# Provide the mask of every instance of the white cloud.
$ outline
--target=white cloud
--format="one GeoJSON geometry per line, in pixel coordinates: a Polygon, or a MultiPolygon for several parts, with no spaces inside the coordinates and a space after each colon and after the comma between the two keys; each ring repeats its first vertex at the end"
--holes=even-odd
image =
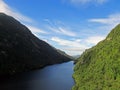
{"type": "Polygon", "coordinates": [[[74,36],[72,37],[76,36],[76,33],[71,31],[64,27],[58,26],[60,27],[53,27],[49,26],[48,28],[58,34],[60,34],[70,36],[74,36]]]}
{"type": "Polygon", "coordinates": [[[48,28],[50,30],[51,30],[56,33],[59,34],[68,36],[72,36],[72,37],[76,36],[76,33],[70,30],[71,29],[67,27],[66,29],[66,26],[63,22],[59,21],[55,21],[53,22],[48,19],[44,19],[44,21],[48,23],[47,29],[48,28]]]}
{"type": "Polygon", "coordinates": [[[62,50],[67,52],[68,54],[72,55],[81,54],[85,49],[90,48],[85,45],[81,45],[83,44],[79,41],[82,41],[80,39],[72,40],[67,40],[56,37],[52,37],[51,40],[55,42],[59,45],[62,46],[62,50]]]}
{"type": "Polygon", "coordinates": [[[34,23],[36,22],[32,19],[20,13],[16,10],[15,10],[8,5],[2,0],[0,0],[0,12],[4,13],[13,17],[24,24],[36,35],[38,35],[35,33],[39,33],[46,34],[48,33],[46,32],[45,31],[31,25],[28,24],[30,23],[34,23]]]}
{"type": "Polygon", "coordinates": [[[61,39],[57,37],[52,37],[51,40],[56,42],[60,44],[59,45],[71,47],[84,48],[84,49],[87,48],[87,47],[81,44],[79,44],[81,43],[76,41],[78,40],[73,41],[75,40],[69,40],[61,39]]]}
{"type": "Polygon", "coordinates": [[[43,30],[33,26],[27,25],[26,26],[34,33],[38,33],[49,34],[43,30]]]}
{"type": "Polygon", "coordinates": [[[96,27],[96,30],[98,30],[102,31],[107,32],[106,35],[117,25],[120,24],[120,13],[116,13],[118,14],[112,14],[107,16],[109,17],[101,18],[95,18],[87,20],[91,23],[91,22],[94,23],[98,24],[99,26],[96,27]]]}
{"type": "Polygon", "coordinates": [[[60,37],[52,37],[51,40],[55,42],[63,48],[60,48],[64,51],[65,51],[70,55],[75,55],[79,54],[80,55],[84,50],[89,48],[94,45],[95,45],[100,41],[106,38],[103,36],[93,36],[91,37],[90,37],[83,39],[68,40],[67,40],[59,38],[60,37]]]}
{"type": "Polygon", "coordinates": [[[107,0],[68,0],[73,4],[86,4],[90,3],[101,4],[105,3],[107,0]]]}
{"type": "Polygon", "coordinates": [[[0,12],[6,13],[8,15],[12,16],[18,20],[24,22],[30,22],[30,23],[34,21],[34,19],[33,21],[30,17],[29,19],[28,17],[21,14],[17,11],[13,9],[9,6],[2,0],[0,0],[0,12]]]}
{"type": "Polygon", "coordinates": [[[114,26],[120,23],[120,13],[116,13],[118,14],[114,14],[110,15],[106,18],[97,18],[91,19],[88,21],[92,22],[104,24],[110,25],[114,25],[114,26]]]}
{"type": "Polygon", "coordinates": [[[84,41],[90,44],[96,45],[97,43],[106,38],[103,36],[92,36],[90,37],[89,37],[84,41]]]}
{"type": "Polygon", "coordinates": [[[75,36],[77,35],[73,32],[66,29],[62,27],[59,27],[58,30],[62,33],[69,36],[75,36]]]}

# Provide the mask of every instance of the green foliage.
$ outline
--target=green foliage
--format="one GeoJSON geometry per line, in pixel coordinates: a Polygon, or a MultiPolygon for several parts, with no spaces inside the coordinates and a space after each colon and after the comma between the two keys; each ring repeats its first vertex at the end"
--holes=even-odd
{"type": "Polygon", "coordinates": [[[117,27],[112,30],[110,34],[106,37],[106,39],[100,42],[95,46],[90,49],[86,50],[81,56],[78,60],[78,61],[75,66],[74,71],[73,77],[75,80],[75,86],[71,89],[74,90],[120,90],[120,57],[120,25],[117,26],[117,27]]]}

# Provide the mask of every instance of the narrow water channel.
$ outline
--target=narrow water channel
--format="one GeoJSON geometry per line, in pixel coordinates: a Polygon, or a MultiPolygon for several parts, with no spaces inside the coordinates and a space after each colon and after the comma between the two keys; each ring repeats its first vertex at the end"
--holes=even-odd
{"type": "Polygon", "coordinates": [[[74,81],[72,77],[73,71],[73,62],[68,62],[66,63],[58,64],[46,67],[42,69],[29,72],[24,73],[17,75],[15,75],[9,78],[3,77],[0,78],[3,80],[0,80],[0,90],[71,90],[72,86],[74,85],[74,81]]]}

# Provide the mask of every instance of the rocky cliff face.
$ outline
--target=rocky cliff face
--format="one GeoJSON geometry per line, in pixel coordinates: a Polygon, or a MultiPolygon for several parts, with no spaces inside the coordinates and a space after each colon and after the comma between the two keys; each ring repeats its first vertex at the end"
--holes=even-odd
{"type": "Polygon", "coordinates": [[[0,74],[12,74],[17,72],[28,71],[32,69],[44,67],[44,66],[57,63],[65,62],[70,60],[70,58],[60,53],[54,48],[45,42],[39,39],[31,33],[31,31],[26,27],[12,17],[6,15],[2,13],[0,13],[0,74]]]}

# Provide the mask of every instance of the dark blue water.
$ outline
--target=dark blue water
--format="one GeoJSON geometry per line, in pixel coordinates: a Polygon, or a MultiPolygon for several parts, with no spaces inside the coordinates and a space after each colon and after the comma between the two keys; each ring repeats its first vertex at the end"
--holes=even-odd
{"type": "Polygon", "coordinates": [[[2,79],[0,82],[0,90],[71,90],[72,87],[74,83],[74,81],[72,77],[73,71],[73,62],[68,62],[66,63],[58,64],[46,67],[40,70],[33,71],[24,73],[7,78],[5,77],[1,77],[2,79]]]}

